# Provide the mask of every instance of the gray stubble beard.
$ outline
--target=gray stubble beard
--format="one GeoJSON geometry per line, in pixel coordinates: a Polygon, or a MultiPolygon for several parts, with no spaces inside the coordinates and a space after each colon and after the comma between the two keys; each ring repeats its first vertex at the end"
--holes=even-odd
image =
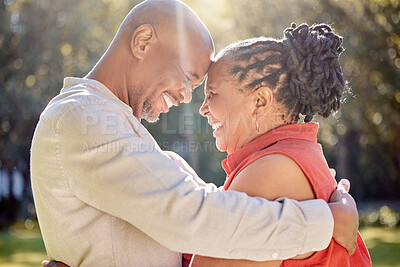
{"type": "Polygon", "coordinates": [[[156,123],[159,119],[159,115],[161,114],[154,114],[153,105],[150,101],[149,99],[146,99],[143,104],[142,109],[142,116],[147,122],[152,123],[156,123]]]}

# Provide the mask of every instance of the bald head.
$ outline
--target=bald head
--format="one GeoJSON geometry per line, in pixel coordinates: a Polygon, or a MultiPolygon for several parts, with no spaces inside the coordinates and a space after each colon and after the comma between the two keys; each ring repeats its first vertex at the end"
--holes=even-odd
{"type": "Polygon", "coordinates": [[[152,26],[158,39],[162,42],[173,42],[178,43],[184,41],[189,44],[201,42],[204,48],[214,49],[211,36],[205,25],[193,10],[183,2],[175,0],[147,0],[134,7],[124,20],[119,31],[124,32],[134,31],[142,25],[147,24],[152,26]]]}
{"type": "Polygon", "coordinates": [[[214,52],[214,46],[209,31],[197,15],[184,2],[173,0],[147,0],[133,8],[123,21],[112,43],[106,53],[88,76],[105,84],[115,95],[132,108],[135,116],[139,119],[143,118],[151,122],[156,121],[160,113],[168,112],[171,106],[178,105],[182,102],[188,103],[192,96],[192,90],[203,81],[211,62],[214,52]]]}

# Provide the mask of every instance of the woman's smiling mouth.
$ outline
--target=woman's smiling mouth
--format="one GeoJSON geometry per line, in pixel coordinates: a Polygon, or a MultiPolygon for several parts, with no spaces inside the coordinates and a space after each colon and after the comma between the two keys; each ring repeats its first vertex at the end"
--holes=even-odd
{"type": "Polygon", "coordinates": [[[221,128],[222,127],[223,127],[222,123],[218,122],[216,123],[212,123],[212,124],[210,123],[211,128],[212,127],[213,131],[213,135],[215,138],[217,134],[221,128]]]}
{"type": "Polygon", "coordinates": [[[222,128],[222,123],[216,123],[211,125],[213,130],[215,131],[219,129],[221,126],[222,128]]]}

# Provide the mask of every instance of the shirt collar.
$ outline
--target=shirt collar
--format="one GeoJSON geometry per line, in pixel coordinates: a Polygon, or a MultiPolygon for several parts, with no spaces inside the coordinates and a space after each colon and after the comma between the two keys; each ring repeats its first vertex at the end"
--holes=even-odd
{"type": "Polygon", "coordinates": [[[305,140],[313,142],[317,142],[317,134],[319,125],[316,123],[301,123],[297,124],[292,124],[281,126],[270,131],[260,136],[233,153],[228,155],[227,158],[222,161],[222,166],[225,170],[228,175],[237,168],[239,164],[249,156],[255,152],[262,150],[282,140],[289,139],[298,139],[305,140]]]}
{"type": "Polygon", "coordinates": [[[96,91],[102,93],[102,94],[107,96],[118,102],[127,108],[130,112],[131,113],[133,112],[131,107],[127,105],[122,101],[109,89],[102,83],[96,80],[87,78],[66,77],[64,80],[63,87],[61,91],[62,92],[68,91],[69,89],[74,87],[75,86],[80,84],[84,84],[96,91]]]}

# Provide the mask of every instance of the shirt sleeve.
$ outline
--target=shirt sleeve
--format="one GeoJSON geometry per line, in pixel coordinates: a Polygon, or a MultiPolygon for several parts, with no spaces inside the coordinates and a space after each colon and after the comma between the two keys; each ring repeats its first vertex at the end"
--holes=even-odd
{"type": "Polygon", "coordinates": [[[93,207],[130,223],[164,246],[174,251],[231,259],[246,259],[259,261],[291,258],[296,255],[326,248],[331,240],[333,228],[333,219],[328,205],[323,200],[314,200],[299,202],[284,198],[274,201],[268,201],[262,198],[252,198],[241,192],[217,190],[213,187],[201,186],[169,156],[162,152],[151,138],[145,138],[129,120],[118,112],[106,113],[103,106],[88,105],[72,108],[55,124],[57,136],[58,160],[63,176],[72,193],[82,201],[93,207]]]}

